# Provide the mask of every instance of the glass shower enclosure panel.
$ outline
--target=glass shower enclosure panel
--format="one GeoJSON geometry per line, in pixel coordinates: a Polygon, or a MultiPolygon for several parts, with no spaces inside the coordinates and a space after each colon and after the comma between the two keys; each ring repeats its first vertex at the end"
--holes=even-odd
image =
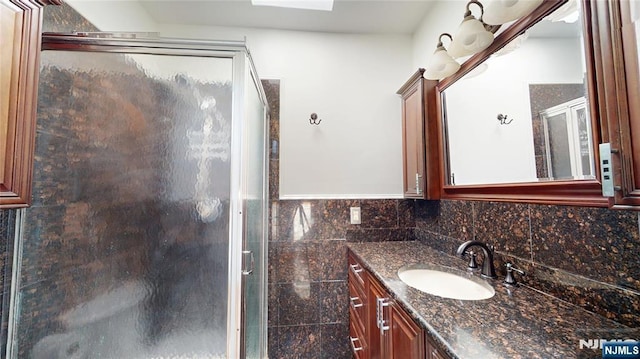
{"type": "Polygon", "coordinates": [[[267,283],[265,270],[266,266],[266,255],[267,197],[267,185],[266,176],[261,176],[261,173],[267,173],[266,143],[267,123],[267,109],[261,100],[259,80],[253,74],[246,78],[247,100],[245,106],[245,134],[244,151],[249,160],[245,169],[245,190],[244,211],[245,215],[244,228],[244,248],[243,253],[245,261],[244,265],[243,314],[243,332],[245,347],[245,358],[261,358],[261,348],[265,346],[266,312],[262,312],[258,309],[265,306],[267,301],[265,283],[267,283]]]}
{"type": "Polygon", "coordinates": [[[266,358],[264,319],[247,320],[257,328],[242,326],[243,317],[265,318],[264,230],[266,213],[265,194],[264,127],[265,101],[259,82],[252,81],[255,72],[243,43],[124,38],[51,34],[44,36],[39,92],[33,206],[24,211],[21,236],[16,247],[15,292],[12,296],[8,358],[237,358],[243,353],[252,358],[266,358]]]}

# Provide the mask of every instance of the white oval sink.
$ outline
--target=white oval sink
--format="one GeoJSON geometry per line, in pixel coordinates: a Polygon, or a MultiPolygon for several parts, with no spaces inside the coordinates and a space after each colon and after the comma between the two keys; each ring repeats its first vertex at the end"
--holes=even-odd
{"type": "Polygon", "coordinates": [[[466,272],[444,267],[429,265],[410,265],[402,268],[398,271],[398,275],[403,282],[409,286],[424,292],[441,297],[462,300],[481,300],[490,298],[495,295],[495,289],[487,282],[466,272]]]}

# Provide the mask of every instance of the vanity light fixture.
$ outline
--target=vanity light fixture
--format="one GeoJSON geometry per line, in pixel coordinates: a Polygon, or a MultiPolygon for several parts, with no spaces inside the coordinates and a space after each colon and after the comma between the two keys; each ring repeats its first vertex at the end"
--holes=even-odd
{"type": "Polygon", "coordinates": [[[334,0],[251,0],[252,5],[257,6],[268,6],[290,8],[311,10],[332,11],[333,7],[334,0]]]}
{"type": "Polygon", "coordinates": [[[446,36],[452,39],[451,35],[447,33],[442,33],[439,37],[437,47],[424,73],[424,78],[432,80],[440,80],[453,74],[459,70],[460,64],[453,59],[448,53],[444,47],[441,38],[446,36]]]}
{"type": "Polygon", "coordinates": [[[484,9],[482,4],[475,0],[467,2],[464,18],[457,31],[449,47],[448,52],[453,58],[457,58],[472,55],[487,48],[494,41],[494,34],[486,29],[482,21],[484,13],[484,9]],[[476,19],[471,13],[470,8],[471,3],[479,6],[481,10],[481,20],[476,19]]]}
{"type": "Polygon", "coordinates": [[[487,24],[492,25],[499,25],[504,24],[510,21],[518,19],[530,13],[541,4],[544,0],[487,0],[483,17],[483,21],[487,24]]]}

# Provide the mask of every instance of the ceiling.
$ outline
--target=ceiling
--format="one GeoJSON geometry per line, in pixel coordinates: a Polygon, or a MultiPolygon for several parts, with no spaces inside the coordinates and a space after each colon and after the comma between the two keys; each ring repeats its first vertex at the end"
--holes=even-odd
{"type": "Polygon", "coordinates": [[[261,6],[252,6],[250,0],[138,0],[154,21],[158,23],[261,28],[340,33],[377,34],[412,34],[419,25],[429,9],[437,0],[335,0],[333,11],[319,11],[261,6]]]}

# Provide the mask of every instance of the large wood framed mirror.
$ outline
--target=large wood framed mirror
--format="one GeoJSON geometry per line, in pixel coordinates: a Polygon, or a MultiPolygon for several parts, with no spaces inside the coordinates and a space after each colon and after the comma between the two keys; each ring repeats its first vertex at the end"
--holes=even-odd
{"type": "Polygon", "coordinates": [[[38,81],[42,10],[43,6],[50,4],[61,4],[60,0],[0,0],[0,79],[0,208],[13,208],[29,206],[31,199],[31,177],[33,161],[35,130],[37,86],[38,81]]]}
{"type": "Polygon", "coordinates": [[[439,82],[436,93],[438,106],[439,143],[443,153],[441,169],[443,183],[442,198],[575,205],[607,207],[608,199],[602,196],[599,167],[598,145],[601,141],[600,124],[604,111],[598,82],[604,67],[611,66],[610,62],[597,46],[601,36],[597,18],[593,16],[594,0],[546,0],[532,13],[500,29],[490,47],[468,59],[455,74],[439,82]]]}

